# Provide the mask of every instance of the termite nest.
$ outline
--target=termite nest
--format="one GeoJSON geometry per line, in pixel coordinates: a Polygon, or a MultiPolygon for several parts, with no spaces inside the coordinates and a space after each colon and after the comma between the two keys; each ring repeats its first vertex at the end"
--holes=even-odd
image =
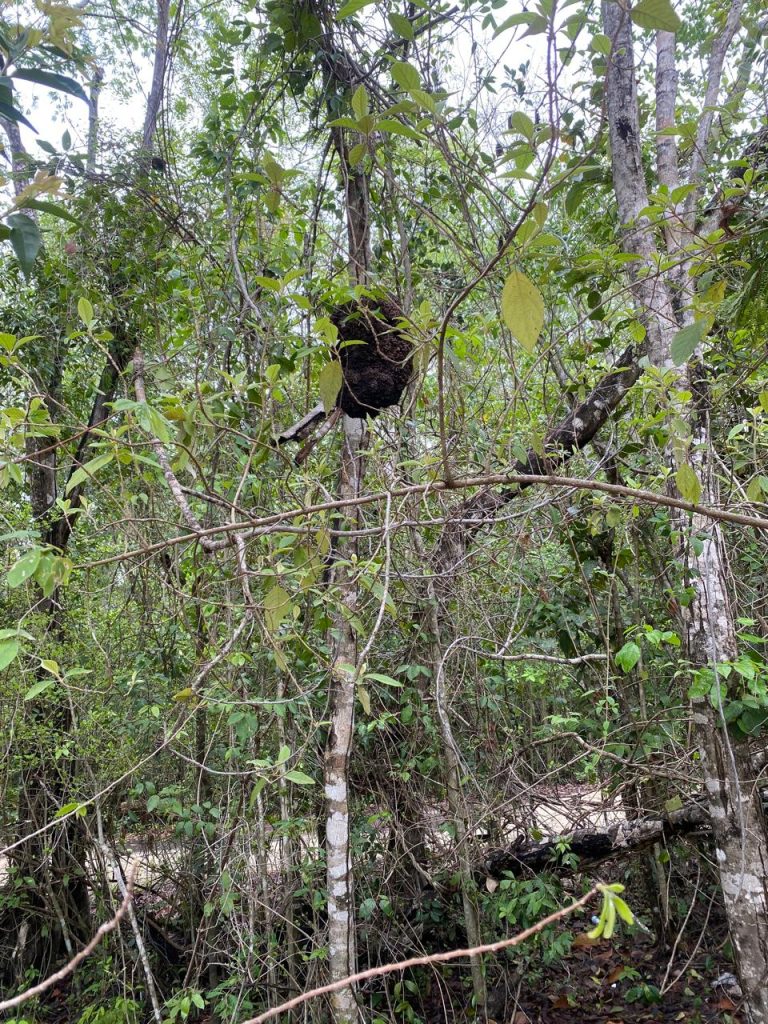
{"type": "Polygon", "coordinates": [[[339,332],[336,353],[342,367],[343,381],[336,404],[347,415],[354,418],[376,417],[380,411],[398,403],[413,374],[413,347],[411,342],[402,332],[403,313],[396,301],[390,297],[382,299],[368,298],[337,307],[329,317],[339,332]]]}

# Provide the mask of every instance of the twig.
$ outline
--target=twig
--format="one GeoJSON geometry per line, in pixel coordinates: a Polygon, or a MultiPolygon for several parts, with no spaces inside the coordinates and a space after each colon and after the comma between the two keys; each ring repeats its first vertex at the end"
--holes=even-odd
{"type": "Polygon", "coordinates": [[[117,928],[123,917],[127,914],[132,902],[136,870],[134,865],[128,876],[124,898],[113,918],[100,926],[86,946],[77,953],[66,965],[43,981],[10,999],[0,1002],[0,1011],[12,1009],[40,995],[73,972],[93,951],[105,935],[117,928]]]}
{"type": "Polygon", "coordinates": [[[246,1020],[242,1024],[260,1024],[294,1008],[313,998],[333,992],[371,978],[415,967],[494,952],[520,945],[528,939],[544,930],[547,926],[560,920],[586,905],[598,892],[596,885],[580,899],[542,919],[534,925],[519,933],[514,937],[466,949],[456,949],[445,952],[416,957],[371,968],[313,989],[268,1010],[256,1017],[246,1020]]]}
{"type": "MultiPolygon", "coordinates": [[[[320,512],[368,504],[386,500],[388,495],[402,497],[414,494],[431,494],[453,490],[491,487],[497,485],[526,488],[530,486],[560,487],[600,492],[654,506],[673,508],[710,519],[768,531],[768,517],[738,513],[649,491],[587,478],[509,472],[466,477],[398,487],[352,498],[338,499],[294,508],[262,517],[235,523],[227,523],[180,535],[139,548],[76,565],[74,569],[79,571],[138,557],[145,557],[167,548],[198,541],[220,534],[242,531],[245,538],[279,531],[279,525],[300,518],[306,518],[320,512]]],[[[488,523],[488,517],[469,509],[465,517],[467,522],[488,523]]],[[[226,539],[210,545],[211,550],[230,546],[230,541],[226,539]]]]}

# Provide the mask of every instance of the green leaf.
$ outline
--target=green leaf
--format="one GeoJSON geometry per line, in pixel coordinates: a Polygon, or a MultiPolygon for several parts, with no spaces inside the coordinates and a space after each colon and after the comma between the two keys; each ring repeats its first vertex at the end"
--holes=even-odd
{"type": "Polygon", "coordinates": [[[342,20],[356,13],[373,2],[373,0],[348,0],[339,10],[336,16],[336,20],[342,20]]]}
{"type": "Polygon", "coordinates": [[[315,780],[303,772],[295,769],[285,773],[285,779],[299,785],[315,785],[315,780]]]}
{"type": "Polygon", "coordinates": [[[386,118],[377,122],[377,130],[397,134],[415,141],[419,141],[422,137],[419,133],[409,126],[402,124],[396,120],[391,118],[386,118]]]}
{"type": "Polygon", "coordinates": [[[679,30],[682,24],[681,20],[674,10],[669,0],[640,0],[630,12],[631,20],[641,28],[651,30],[661,30],[675,33],[679,30]]]}
{"type": "Polygon", "coordinates": [[[291,755],[291,750],[289,746],[285,745],[280,747],[275,763],[278,765],[283,763],[289,759],[291,755]]]}
{"type": "Polygon", "coordinates": [[[365,679],[371,679],[389,687],[402,688],[404,685],[400,682],[387,675],[373,672],[369,672],[365,674],[365,679]]]}
{"type": "Polygon", "coordinates": [[[63,207],[58,204],[47,201],[32,199],[25,199],[20,205],[20,209],[29,209],[48,214],[67,221],[82,228],[82,221],[73,215],[63,207]]]}
{"type": "Polygon", "coordinates": [[[670,356],[674,364],[678,366],[688,361],[707,332],[708,325],[706,320],[701,319],[677,332],[672,340],[670,348],[670,356]]]}
{"type": "Polygon", "coordinates": [[[512,15],[503,22],[496,30],[494,34],[494,38],[509,28],[521,25],[528,25],[527,30],[523,35],[522,39],[527,35],[536,34],[546,30],[547,24],[547,19],[541,15],[531,12],[525,12],[512,15]]]}
{"type": "Polygon", "coordinates": [[[265,172],[269,180],[273,185],[278,186],[283,182],[286,173],[284,168],[278,162],[269,152],[266,152],[263,158],[263,164],[265,172]]]}
{"type": "Polygon", "coordinates": [[[58,664],[55,660],[43,659],[40,662],[40,666],[46,671],[57,678],[60,678],[60,668],[58,664]]]}
{"type": "Polygon", "coordinates": [[[78,801],[72,801],[59,808],[55,815],[55,818],[59,818],[64,817],[74,812],[77,817],[85,817],[87,814],[87,807],[78,801]]]}
{"type": "Polygon", "coordinates": [[[353,112],[359,120],[369,113],[369,100],[367,91],[364,85],[360,85],[353,94],[351,104],[353,112]]]}
{"type": "Polygon", "coordinates": [[[90,328],[94,319],[94,311],[91,302],[85,297],[81,297],[78,301],[77,308],[79,317],[87,327],[90,328]]]}
{"type": "Polygon", "coordinates": [[[539,291],[526,275],[518,271],[513,271],[508,277],[503,288],[501,300],[502,316],[509,329],[528,353],[533,352],[544,322],[544,301],[539,291]]]}
{"type": "Polygon", "coordinates": [[[641,655],[641,651],[639,647],[636,643],[630,641],[624,644],[622,648],[616,653],[615,658],[616,663],[625,673],[629,673],[633,669],[640,659],[641,655]]]}
{"type": "Polygon", "coordinates": [[[88,97],[80,84],[70,77],[42,69],[22,68],[16,68],[11,77],[15,80],[22,80],[45,86],[45,87],[72,95],[88,103],[88,97]]]}
{"type": "Polygon", "coordinates": [[[408,18],[400,14],[392,12],[388,15],[388,19],[393,29],[399,37],[408,40],[414,40],[414,31],[413,26],[408,18]]]}
{"type": "Polygon", "coordinates": [[[0,641],[0,671],[6,668],[17,656],[20,648],[19,641],[15,639],[0,641]]]}
{"type": "Polygon", "coordinates": [[[280,585],[275,584],[264,597],[264,606],[265,620],[268,630],[272,633],[276,632],[283,620],[292,611],[292,605],[290,597],[280,585]]]}
{"type": "Polygon", "coordinates": [[[432,96],[424,90],[419,88],[410,89],[410,97],[423,108],[432,113],[436,113],[436,105],[432,96]]]}
{"type": "Polygon", "coordinates": [[[417,69],[407,62],[395,62],[391,68],[392,77],[396,84],[406,91],[410,91],[421,87],[421,80],[417,69]]]}
{"type": "Polygon", "coordinates": [[[676,482],[677,488],[680,494],[685,500],[695,504],[699,502],[702,492],[702,486],[694,470],[687,462],[681,465],[676,474],[676,482]]]}
{"type": "Polygon", "coordinates": [[[368,150],[368,147],[366,143],[357,143],[349,152],[349,160],[350,166],[355,167],[360,163],[365,156],[368,150]]]}
{"type": "Polygon", "coordinates": [[[608,36],[599,33],[593,37],[590,43],[590,48],[594,51],[607,56],[611,51],[611,42],[608,36]]]}
{"type": "Polygon", "coordinates": [[[17,108],[10,103],[0,100],[0,116],[14,122],[22,124],[37,134],[37,130],[17,108]]]}
{"type": "Polygon", "coordinates": [[[7,577],[7,583],[9,587],[14,588],[19,586],[32,576],[35,572],[40,562],[42,551],[38,547],[29,551],[14,564],[9,571],[7,577]]]}
{"type": "Polygon", "coordinates": [[[334,408],[343,383],[343,371],[339,361],[333,360],[323,366],[319,376],[319,392],[326,414],[334,408]]]}
{"type": "Polygon", "coordinates": [[[14,213],[5,218],[11,229],[10,241],[25,277],[29,276],[34,264],[37,255],[41,246],[41,237],[36,223],[29,217],[20,213],[14,213]]]}
{"type": "Polygon", "coordinates": [[[752,478],[746,490],[746,495],[749,501],[754,502],[762,501],[763,497],[763,489],[760,476],[757,476],[752,478]]]}
{"type": "Polygon", "coordinates": [[[112,452],[99,455],[74,471],[66,485],[65,493],[68,494],[76,487],[90,478],[94,476],[97,471],[113,461],[114,457],[112,452]]]}
{"type": "Polygon", "coordinates": [[[46,679],[44,680],[39,680],[28,689],[24,695],[24,701],[28,701],[32,700],[39,695],[47,690],[54,685],[54,679],[46,679]]]}
{"type": "Polygon", "coordinates": [[[532,140],[535,131],[535,127],[534,123],[530,117],[522,111],[516,111],[509,117],[509,122],[510,128],[522,134],[528,141],[532,140]]]}

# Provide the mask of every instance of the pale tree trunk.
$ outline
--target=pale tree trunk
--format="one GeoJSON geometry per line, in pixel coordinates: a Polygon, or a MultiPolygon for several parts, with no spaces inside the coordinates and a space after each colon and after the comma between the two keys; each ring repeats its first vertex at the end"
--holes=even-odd
{"type": "MultiPolygon", "coordinates": [[[[694,243],[696,200],[706,162],[725,55],[739,24],[741,0],[733,0],[722,32],[713,42],[706,94],[687,181],[695,186],[664,229],[668,256],[680,260],[677,272],[659,273],[653,227],[639,213],[647,204],[647,190],[642,166],[632,33],[628,13],[616,4],[603,2],[604,30],[613,43],[606,81],[606,101],[613,162],[613,175],[625,251],[642,258],[634,265],[632,285],[636,307],[648,331],[647,352],[654,364],[667,370],[672,388],[689,388],[697,400],[677,412],[688,422],[689,434],[677,459],[686,460],[701,482],[701,503],[717,506],[719,497],[713,462],[708,388],[697,352],[689,371],[673,366],[670,345],[677,331],[693,323],[693,280],[684,249],[694,243]]],[[[746,744],[729,733],[720,707],[705,698],[694,703],[694,734],[700,754],[705,792],[715,838],[720,881],[749,1024],[768,1024],[768,839],[746,744]]],[[[717,672],[718,666],[738,656],[734,614],[729,598],[727,553],[720,527],[694,514],[690,523],[679,522],[682,535],[704,538],[700,549],[688,543],[683,557],[694,597],[686,613],[685,650],[693,672],[717,672]]],[[[657,129],[667,127],[675,122],[676,90],[675,39],[669,32],[657,34],[657,129]]],[[[673,189],[681,179],[676,150],[663,135],[657,146],[658,181],[673,189]]]]}
{"type": "MultiPolygon", "coordinates": [[[[337,601],[332,617],[335,645],[330,678],[329,707],[330,729],[325,753],[326,841],[329,946],[328,958],[331,980],[335,981],[356,972],[355,909],[350,837],[349,764],[354,736],[354,712],[356,683],[357,637],[352,621],[357,609],[358,586],[350,566],[341,564],[335,582],[337,601]]],[[[344,416],[344,436],[341,463],[339,495],[342,500],[359,496],[362,478],[362,457],[360,453],[365,436],[365,421],[344,416]]],[[[361,1017],[354,990],[346,986],[330,995],[335,1024],[350,1024],[361,1017]]],[[[336,548],[336,557],[343,563],[354,553],[355,541],[340,539],[336,548]]],[[[358,515],[353,509],[348,515],[353,529],[358,515]]]]}
{"type": "Polygon", "coordinates": [[[96,67],[91,81],[89,93],[89,117],[87,143],[87,149],[86,170],[91,173],[95,172],[98,147],[99,111],[99,98],[105,73],[101,67],[96,67]]]}

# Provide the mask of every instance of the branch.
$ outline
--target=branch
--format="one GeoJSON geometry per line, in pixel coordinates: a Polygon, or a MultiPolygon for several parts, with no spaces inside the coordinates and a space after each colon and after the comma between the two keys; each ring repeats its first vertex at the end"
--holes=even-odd
{"type": "MultiPolygon", "coordinates": [[[[289,527],[292,520],[309,518],[318,513],[386,501],[388,496],[397,497],[419,494],[426,496],[433,493],[474,488],[484,488],[482,492],[462,505],[449,526],[462,525],[474,533],[483,525],[492,524],[501,506],[518,496],[520,491],[534,485],[596,491],[645,504],[678,509],[710,519],[768,531],[768,518],[729,511],[712,506],[696,504],[667,495],[591,479],[510,472],[455,479],[451,481],[439,480],[424,484],[399,487],[354,498],[338,499],[291,509],[256,519],[218,525],[197,532],[185,534],[139,548],[76,565],[75,569],[80,571],[133,558],[143,558],[171,547],[194,542],[219,534],[242,532],[243,537],[263,536],[289,527]],[[514,488],[497,494],[484,489],[506,484],[514,488]]],[[[211,544],[209,551],[230,545],[227,539],[211,544]]],[[[391,529],[412,524],[410,520],[404,523],[391,523],[391,529]]]]}
{"type": "Polygon", "coordinates": [[[504,874],[520,875],[548,870],[561,874],[568,874],[594,866],[612,858],[636,852],[656,842],[697,831],[709,826],[709,815],[704,806],[696,800],[669,814],[621,821],[602,831],[581,829],[563,835],[513,845],[507,848],[490,851],[477,873],[499,880],[504,874]],[[578,863],[574,865],[568,858],[578,856],[578,863]]]}
{"type": "MultiPolygon", "coordinates": [[[[186,522],[188,527],[199,534],[203,532],[203,527],[194,514],[187,500],[182,487],[172,468],[162,443],[157,437],[150,435],[150,443],[160,464],[162,471],[172,495],[186,522]]],[[[142,405],[147,405],[147,401],[144,380],[144,359],[142,349],[137,346],[134,352],[133,360],[134,368],[134,387],[137,399],[142,405]]],[[[206,543],[203,539],[202,546],[206,548],[206,543]]]]}
{"type": "Polygon", "coordinates": [[[66,965],[43,981],[10,999],[0,1002],[0,1011],[12,1009],[40,995],[73,972],[93,951],[105,935],[116,929],[122,919],[128,912],[132,902],[134,885],[137,866],[133,866],[127,880],[124,898],[113,918],[100,926],[92,938],[66,965]]]}
{"type": "Polygon", "coordinates": [[[387,964],[365,970],[301,994],[276,1007],[270,1009],[256,1017],[246,1020],[242,1024],[260,1024],[292,1009],[315,997],[328,994],[368,979],[415,967],[450,961],[456,959],[496,952],[519,945],[540,932],[550,925],[570,915],[575,911],[584,907],[598,892],[596,885],[580,899],[553,913],[511,938],[466,949],[455,949],[447,952],[410,958],[402,961],[387,964]]]}

